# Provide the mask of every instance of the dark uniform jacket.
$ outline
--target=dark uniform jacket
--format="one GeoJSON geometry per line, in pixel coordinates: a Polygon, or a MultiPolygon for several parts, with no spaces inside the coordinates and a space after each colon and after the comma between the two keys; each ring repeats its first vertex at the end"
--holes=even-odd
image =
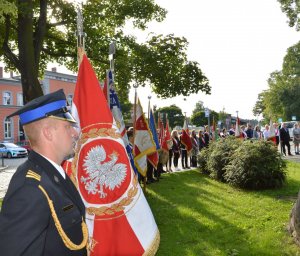
{"type": "Polygon", "coordinates": [[[41,255],[48,256],[58,256],[87,255],[86,249],[76,250],[71,250],[66,247],[55,226],[46,197],[38,187],[40,184],[48,194],[53,203],[57,215],[63,229],[72,242],[78,245],[83,241],[83,235],[81,225],[82,219],[85,215],[85,207],[78,192],[68,176],[64,179],[61,175],[50,162],[36,152],[32,151],[29,155],[28,160],[19,166],[11,181],[6,195],[3,201],[0,217],[0,254],[4,256],[16,256],[20,255],[29,256],[37,256],[41,255]],[[26,176],[29,170],[40,175],[40,181],[26,176]]]}
{"type": "Polygon", "coordinates": [[[288,129],[284,129],[283,126],[280,130],[280,140],[286,143],[290,141],[290,137],[288,129]]]}

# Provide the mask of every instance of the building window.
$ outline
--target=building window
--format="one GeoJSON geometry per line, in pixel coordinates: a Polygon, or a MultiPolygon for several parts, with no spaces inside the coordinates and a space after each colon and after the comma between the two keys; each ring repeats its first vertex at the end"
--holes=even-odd
{"type": "Polygon", "coordinates": [[[4,124],[4,139],[11,139],[12,137],[12,122],[11,118],[6,118],[4,124]]]}
{"type": "Polygon", "coordinates": [[[17,93],[17,106],[23,106],[24,105],[23,100],[23,94],[21,93],[17,93]]]}
{"type": "Polygon", "coordinates": [[[67,101],[70,107],[71,106],[72,106],[73,99],[73,95],[71,94],[70,93],[67,97],[67,101]]]}
{"type": "Polygon", "coordinates": [[[3,93],[3,105],[11,105],[12,103],[12,97],[11,92],[6,92],[8,91],[4,92],[3,93]]]}

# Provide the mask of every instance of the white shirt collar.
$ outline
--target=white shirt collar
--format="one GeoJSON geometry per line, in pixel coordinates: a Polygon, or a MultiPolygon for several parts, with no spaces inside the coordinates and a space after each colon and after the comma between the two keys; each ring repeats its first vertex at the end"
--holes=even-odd
{"type": "Polygon", "coordinates": [[[66,178],[66,174],[63,168],[61,168],[63,167],[59,165],[53,161],[41,154],[42,156],[50,162],[61,175],[65,180],[66,178]]]}

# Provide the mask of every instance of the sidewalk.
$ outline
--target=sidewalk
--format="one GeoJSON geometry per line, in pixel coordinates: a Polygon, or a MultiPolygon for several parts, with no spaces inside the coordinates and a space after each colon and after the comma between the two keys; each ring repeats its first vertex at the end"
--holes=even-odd
{"type": "Polygon", "coordinates": [[[6,168],[1,170],[0,173],[0,199],[2,199],[5,195],[8,188],[8,185],[12,177],[16,170],[16,168],[14,167],[6,167],[6,168]]]}

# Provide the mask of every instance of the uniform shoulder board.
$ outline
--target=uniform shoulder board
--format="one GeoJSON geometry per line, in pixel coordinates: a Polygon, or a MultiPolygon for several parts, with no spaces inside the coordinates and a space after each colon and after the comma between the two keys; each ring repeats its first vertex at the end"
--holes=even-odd
{"type": "Polygon", "coordinates": [[[41,180],[41,176],[37,173],[31,170],[28,170],[27,175],[26,173],[26,178],[31,178],[36,180],[39,181],[41,180]]]}

